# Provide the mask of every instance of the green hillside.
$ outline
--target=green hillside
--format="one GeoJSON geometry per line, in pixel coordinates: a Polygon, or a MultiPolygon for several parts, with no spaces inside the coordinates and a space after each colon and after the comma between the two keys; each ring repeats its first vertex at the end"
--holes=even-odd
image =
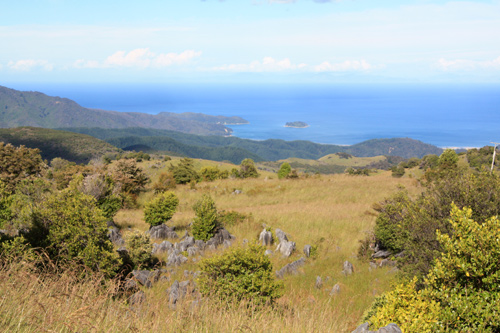
{"type": "Polygon", "coordinates": [[[23,145],[29,148],[39,148],[43,159],[50,160],[56,157],[60,157],[78,163],[88,163],[93,157],[97,157],[109,153],[117,153],[121,150],[108,143],[88,135],[80,134],[64,131],[31,127],[19,127],[21,128],[4,129],[0,129],[0,142],[9,143],[15,146],[23,145]]]}
{"type": "Polygon", "coordinates": [[[243,149],[260,157],[258,160],[276,161],[294,157],[299,158],[316,160],[327,155],[343,152],[359,157],[388,156],[399,156],[405,158],[416,157],[420,158],[429,154],[441,155],[442,149],[420,141],[407,138],[381,139],[370,140],[350,146],[344,146],[314,143],[309,141],[288,141],[273,139],[258,141],[234,137],[204,136],[182,133],[173,131],[139,128],[115,129],[89,128],[66,128],[66,130],[91,135],[111,143],[121,148],[137,144],[144,144],[156,150],[164,150],[165,137],[175,140],[180,145],[172,151],[181,152],[189,156],[187,151],[182,151],[183,147],[180,144],[203,147],[230,147],[243,149]]]}
{"type": "Polygon", "coordinates": [[[9,128],[23,126],[30,126],[48,128],[79,127],[94,127],[119,128],[138,127],[162,129],[167,129],[189,133],[194,133],[204,135],[228,135],[233,131],[222,124],[246,123],[244,119],[236,117],[211,116],[193,113],[179,114],[164,112],[154,115],[139,113],[108,111],[84,108],[70,99],[48,96],[39,92],[33,92],[19,91],[0,86],[0,128],[9,128]]]}

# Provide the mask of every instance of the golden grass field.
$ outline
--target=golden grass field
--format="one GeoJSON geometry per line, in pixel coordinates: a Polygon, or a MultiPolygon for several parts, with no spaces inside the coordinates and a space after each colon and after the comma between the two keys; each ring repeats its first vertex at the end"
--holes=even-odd
{"type": "MultiPolygon", "coordinates": [[[[195,307],[188,299],[174,310],[168,303],[166,290],[174,280],[185,280],[184,270],[196,271],[199,258],[186,264],[170,274],[170,282],[160,282],[151,289],[145,290],[147,302],[132,310],[124,298],[116,297],[116,283],[110,282],[104,287],[98,278],[91,279],[85,284],[77,283],[71,274],[40,276],[33,274],[27,268],[7,267],[0,270],[0,331],[49,332],[162,332],[179,331],[224,332],[238,331],[251,332],[349,332],[357,327],[364,311],[369,307],[375,296],[389,289],[396,276],[385,267],[370,272],[368,263],[356,260],[359,243],[373,228],[376,215],[371,205],[382,200],[396,191],[402,185],[415,194],[421,191],[414,177],[393,178],[390,172],[382,172],[368,176],[319,175],[293,180],[278,180],[275,173],[263,172],[258,179],[230,179],[198,183],[193,190],[189,185],[179,186],[174,190],[180,200],[179,208],[169,224],[176,227],[181,237],[194,217],[192,206],[204,194],[210,194],[216,203],[218,210],[230,210],[250,215],[249,219],[227,229],[236,236],[236,247],[245,240],[256,241],[264,223],[274,229],[281,228],[297,246],[297,250],[291,257],[285,259],[276,254],[272,258],[275,270],[303,256],[302,249],[307,244],[318,246],[317,259],[309,259],[297,274],[284,277],[285,292],[276,309],[253,311],[244,306],[240,308],[203,300],[195,307]],[[353,262],[355,273],[346,277],[341,273],[344,260],[353,262]],[[331,288],[338,283],[342,286],[339,294],[330,297],[331,288]],[[321,276],[324,282],[321,290],[315,287],[316,276],[321,276]],[[241,190],[242,194],[233,194],[235,189],[241,190]]],[[[148,230],[148,226],[144,223],[142,209],[120,210],[115,220],[125,233],[130,229],[148,230]]],[[[141,165],[154,181],[170,162],[149,161],[141,165]]],[[[222,169],[235,167],[229,164],[196,160],[195,166],[218,165],[222,169]]],[[[147,191],[138,198],[140,206],[152,198],[154,193],[147,191]]],[[[205,251],[204,256],[213,255],[205,251]]]]}

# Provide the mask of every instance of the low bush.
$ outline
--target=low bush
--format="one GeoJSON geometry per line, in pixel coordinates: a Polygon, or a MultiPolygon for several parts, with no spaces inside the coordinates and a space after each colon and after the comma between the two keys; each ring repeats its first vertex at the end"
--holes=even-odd
{"type": "Polygon", "coordinates": [[[275,279],[272,264],[268,256],[264,254],[265,248],[257,245],[250,245],[246,248],[238,248],[225,252],[224,254],[203,260],[199,265],[201,274],[198,279],[198,283],[200,291],[203,295],[216,297],[223,301],[232,302],[247,301],[259,306],[267,304],[273,304],[276,299],[282,296],[283,292],[283,284],[275,279]]]}
{"type": "Polygon", "coordinates": [[[172,192],[166,192],[156,196],[153,200],[145,204],[144,210],[145,222],[152,226],[156,226],[165,223],[171,219],[175,212],[179,203],[179,200],[176,195],[172,192]]]}
{"type": "Polygon", "coordinates": [[[215,203],[212,198],[208,195],[203,195],[202,199],[195,204],[193,208],[196,216],[193,222],[192,227],[192,232],[195,239],[200,240],[206,241],[213,237],[220,225],[219,219],[215,203]]]}

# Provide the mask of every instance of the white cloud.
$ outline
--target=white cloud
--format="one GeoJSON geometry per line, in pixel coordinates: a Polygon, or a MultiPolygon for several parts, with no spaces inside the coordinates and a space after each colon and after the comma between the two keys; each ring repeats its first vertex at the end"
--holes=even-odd
{"type": "Polygon", "coordinates": [[[14,61],[10,61],[7,65],[9,68],[14,70],[21,71],[29,71],[33,69],[41,69],[47,71],[52,71],[53,69],[53,65],[47,61],[45,60],[24,59],[22,60],[14,61]]]}
{"type": "Polygon", "coordinates": [[[122,51],[118,51],[108,57],[102,62],[80,59],[74,62],[73,66],[77,68],[100,68],[121,67],[150,68],[160,68],[187,63],[193,59],[201,56],[202,52],[191,50],[187,50],[180,53],[162,53],[158,54],[152,51],[148,48],[139,48],[128,52],[122,51]]]}
{"type": "Polygon", "coordinates": [[[462,71],[482,69],[494,69],[492,70],[500,69],[500,56],[497,58],[492,60],[480,61],[471,60],[465,59],[447,60],[443,58],[439,59],[438,64],[437,62],[437,67],[445,71],[462,71]]]}
{"type": "Polygon", "coordinates": [[[303,69],[309,66],[303,63],[299,64],[293,64],[289,58],[285,58],[281,60],[277,60],[271,57],[265,57],[260,61],[253,61],[248,64],[233,64],[225,65],[213,68],[213,70],[222,71],[247,72],[277,72],[281,71],[303,69]]]}
{"type": "Polygon", "coordinates": [[[321,64],[314,67],[314,70],[318,72],[328,72],[351,71],[360,71],[369,70],[375,67],[364,60],[347,60],[340,63],[331,63],[327,61],[321,63],[321,64]]]}

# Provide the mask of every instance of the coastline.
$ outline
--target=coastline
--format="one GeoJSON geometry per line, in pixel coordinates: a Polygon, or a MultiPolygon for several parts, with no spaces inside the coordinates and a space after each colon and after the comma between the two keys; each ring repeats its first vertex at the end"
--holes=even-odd
{"type": "Polygon", "coordinates": [[[302,126],[294,126],[284,125],[284,127],[289,128],[300,128],[298,129],[306,128],[310,127],[310,125],[302,126]]]}

